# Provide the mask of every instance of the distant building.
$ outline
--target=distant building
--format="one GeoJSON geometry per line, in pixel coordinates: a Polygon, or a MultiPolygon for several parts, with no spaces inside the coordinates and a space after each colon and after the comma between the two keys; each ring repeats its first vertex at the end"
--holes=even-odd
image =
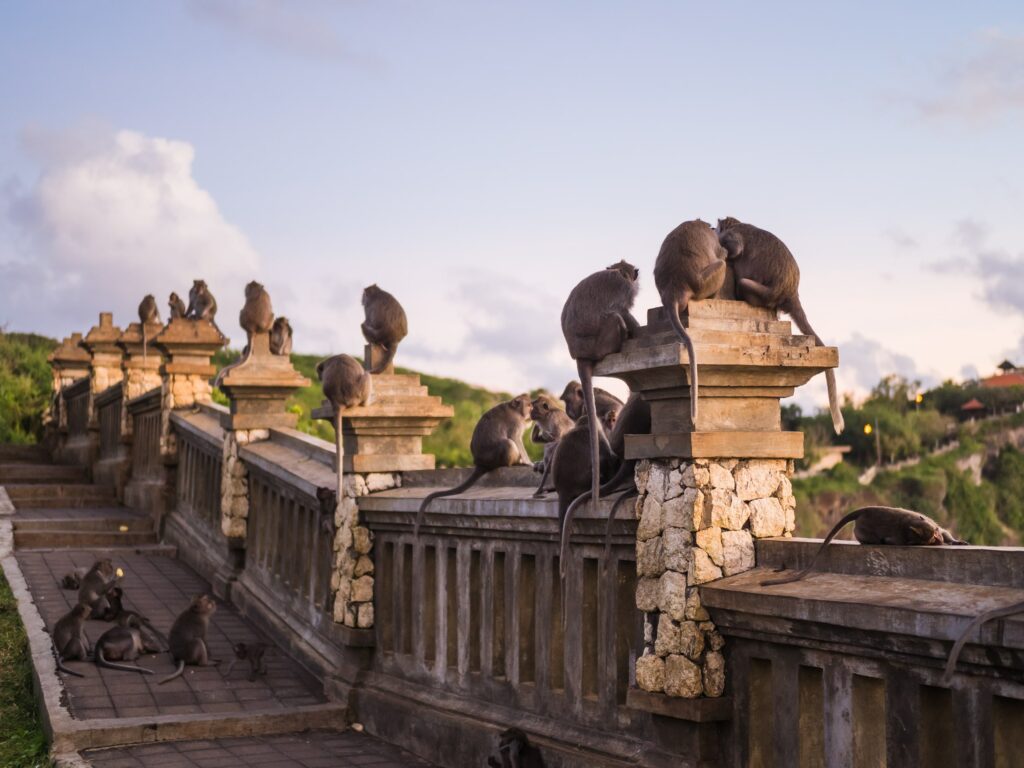
{"type": "Polygon", "coordinates": [[[961,413],[963,418],[969,420],[974,420],[984,415],[986,408],[984,404],[977,399],[972,399],[961,406],[961,413]]]}
{"type": "Polygon", "coordinates": [[[1019,368],[1008,360],[1004,360],[1003,362],[999,364],[998,368],[1005,374],[1009,373],[1020,372],[1020,368],[1019,368]]]}
{"type": "Polygon", "coordinates": [[[1024,368],[1019,367],[1008,360],[1005,360],[996,367],[1002,372],[991,377],[980,379],[980,385],[986,388],[995,388],[1024,387],[1024,368]]]}

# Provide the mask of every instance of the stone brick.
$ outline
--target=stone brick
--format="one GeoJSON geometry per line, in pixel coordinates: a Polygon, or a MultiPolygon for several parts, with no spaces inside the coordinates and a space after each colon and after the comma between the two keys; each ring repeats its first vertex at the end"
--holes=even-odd
{"type": "Polygon", "coordinates": [[[668,614],[674,620],[681,621],[685,619],[687,592],[687,579],[683,574],[672,571],[667,571],[660,576],[657,603],[657,607],[664,613],[668,614]]]}
{"type": "Polygon", "coordinates": [[[663,567],[682,573],[688,573],[693,552],[692,535],[689,531],[677,528],[667,528],[661,537],[663,544],[663,567]]]}
{"type": "Polygon", "coordinates": [[[707,525],[717,526],[724,529],[735,530],[743,529],[749,517],[750,511],[748,507],[734,492],[723,489],[716,489],[705,495],[705,520],[707,525]]]}
{"type": "Polygon", "coordinates": [[[366,555],[361,555],[356,562],[353,573],[357,577],[374,573],[374,565],[372,559],[366,555]]]}
{"type": "Polygon", "coordinates": [[[758,538],[780,536],[785,532],[786,516],[777,497],[755,499],[749,503],[750,515],[750,529],[753,535],[758,538]]]}
{"type": "Polygon", "coordinates": [[[724,559],[721,564],[724,575],[728,576],[744,572],[754,567],[755,563],[755,551],[753,539],[750,532],[746,530],[740,531],[727,531],[722,533],[722,540],[724,559]]]}
{"type": "Polygon", "coordinates": [[[373,595],[374,577],[365,575],[352,582],[351,602],[363,602],[372,601],[373,595]]]}
{"type": "Polygon", "coordinates": [[[374,624],[374,606],[372,602],[358,604],[357,611],[357,626],[360,628],[372,628],[374,624]]]}
{"type": "Polygon", "coordinates": [[[681,477],[682,482],[685,487],[704,489],[710,486],[710,473],[707,467],[703,467],[692,464],[689,464],[682,470],[681,477]]]}
{"type": "Polygon", "coordinates": [[[664,657],[674,653],[682,653],[682,645],[679,624],[672,621],[670,615],[662,613],[658,619],[657,634],[655,645],[655,653],[659,656],[664,657]]]}
{"type": "Polygon", "coordinates": [[[679,626],[679,651],[688,657],[693,660],[698,660],[704,651],[704,635],[699,628],[697,623],[692,621],[684,621],[679,626]]]}
{"type": "Polygon", "coordinates": [[[663,681],[664,692],[671,696],[686,698],[697,698],[703,693],[703,686],[701,668],[683,655],[671,655],[664,660],[663,681]]]}
{"type": "Polygon", "coordinates": [[[725,643],[724,637],[716,630],[706,631],[706,645],[713,651],[719,651],[724,647],[725,643]]]}
{"type": "Polygon", "coordinates": [[[720,568],[713,563],[707,553],[703,550],[698,548],[694,548],[693,553],[692,566],[690,574],[690,581],[695,585],[697,585],[713,581],[722,577],[722,572],[720,568]]]}
{"type": "Polygon", "coordinates": [[[720,653],[712,651],[705,656],[703,668],[703,691],[705,696],[712,697],[720,697],[725,691],[725,663],[724,656],[720,653]]]}
{"type": "Polygon", "coordinates": [[[356,553],[361,554],[369,554],[372,548],[372,542],[370,530],[363,526],[357,526],[352,528],[353,543],[352,545],[356,553]]]}
{"type": "Polygon", "coordinates": [[[661,536],[647,541],[637,541],[636,545],[637,559],[637,571],[639,576],[659,577],[664,570],[663,557],[663,544],[661,536]]]}
{"type": "Polygon", "coordinates": [[[372,493],[390,489],[396,487],[395,475],[391,473],[371,473],[366,475],[365,481],[368,491],[372,493]]]}
{"type": "Polygon", "coordinates": [[[687,594],[684,616],[686,620],[695,621],[706,621],[710,618],[708,612],[703,607],[700,599],[699,590],[695,588],[689,588],[687,594]]]}
{"type": "Polygon", "coordinates": [[[350,498],[357,498],[365,495],[370,491],[362,474],[350,473],[344,476],[342,485],[343,491],[343,495],[350,498]]]}
{"type": "Polygon", "coordinates": [[[636,465],[634,472],[634,480],[638,493],[642,495],[646,493],[646,488],[649,475],[649,471],[651,462],[648,460],[640,460],[636,465]]]}
{"type": "Polygon", "coordinates": [[[720,464],[716,462],[709,463],[710,484],[712,488],[732,490],[735,488],[735,481],[731,472],[720,464]]]}
{"type": "Polygon", "coordinates": [[[764,460],[752,460],[738,464],[734,474],[736,485],[736,491],[740,499],[745,501],[772,496],[778,487],[781,474],[779,470],[773,467],[771,462],[764,460]]]}
{"type": "Polygon", "coordinates": [[[669,471],[667,467],[664,463],[656,461],[652,461],[649,467],[646,485],[646,492],[649,498],[653,497],[655,501],[660,503],[666,500],[666,494],[669,471]]]}
{"type": "Polygon", "coordinates": [[[651,539],[661,534],[663,523],[663,515],[661,503],[656,500],[653,495],[649,494],[645,497],[643,504],[641,517],[637,529],[636,535],[639,540],[644,541],[651,539]]]}
{"type": "Polygon", "coordinates": [[[721,528],[714,526],[698,531],[695,535],[696,545],[706,552],[709,556],[714,564],[719,566],[723,566],[723,536],[721,528]]]}
{"type": "Polygon", "coordinates": [[[701,491],[691,488],[686,488],[681,495],[666,501],[662,506],[662,523],[665,528],[678,528],[686,530],[694,530],[703,518],[704,496],[701,491]]]}
{"type": "Polygon", "coordinates": [[[665,687],[665,661],[654,654],[640,657],[636,662],[636,682],[641,689],[651,692],[662,692],[665,687]]]}
{"type": "Polygon", "coordinates": [[[636,605],[639,610],[646,612],[657,610],[660,590],[660,580],[653,578],[641,578],[637,580],[636,593],[636,605]]]}

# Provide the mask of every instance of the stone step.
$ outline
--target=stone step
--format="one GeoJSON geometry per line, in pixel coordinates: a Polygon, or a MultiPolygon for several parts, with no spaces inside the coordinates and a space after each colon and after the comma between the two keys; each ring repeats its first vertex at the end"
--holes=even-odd
{"type": "Polygon", "coordinates": [[[85,468],[71,465],[58,465],[21,462],[19,463],[0,463],[0,484],[34,484],[51,483],[69,484],[88,483],[89,479],[85,468]]]}
{"type": "Polygon", "coordinates": [[[153,532],[153,518],[137,514],[125,514],[125,510],[112,509],[108,510],[101,508],[100,510],[109,514],[69,515],[66,511],[54,510],[52,515],[25,517],[14,517],[14,531],[31,532],[153,532]]]}
{"type": "MultiPolygon", "coordinates": [[[[110,486],[85,484],[43,483],[33,484],[4,484],[9,496],[14,501],[38,499],[82,499],[113,500],[111,506],[117,506],[114,488],[110,486]]],[[[52,506],[58,507],[63,505],[57,504],[52,506]]]]}
{"type": "Polygon", "coordinates": [[[19,550],[38,549],[82,549],[105,548],[133,548],[141,546],[158,544],[158,538],[154,531],[135,531],[121,532],[116,530],[108,532],[86,530],[82,531],[44,531],[22,530],[15,528],[14,539],[15,548],[19,550]]]}
{"type": "Polygon", "coordinates": [[[51,460],[49,455],[43,447],[39,445],[26,445],[0,444],[0,463],[17,462],[49,463],[51,460]]]}

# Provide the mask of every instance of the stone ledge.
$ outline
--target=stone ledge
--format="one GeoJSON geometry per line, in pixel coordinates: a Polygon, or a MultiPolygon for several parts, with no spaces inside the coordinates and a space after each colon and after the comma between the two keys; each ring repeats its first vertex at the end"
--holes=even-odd
{"type": "Polygon", "coordinates": [[[630,688],[627,693],[626,706],[638,710],[676,719],[699,723],[728,721],[732,716],[732,700],[728,697],[690,699],[670,696],[664,694],[648,692],[637,688],[630,688]]]}
{"type": "Polygon", "coordinates": [[[749,459],[757,458],[796,459],[802,458],[804,453],[804,441],[802,432],[734,432],[717,431],[713,432],[684,432],[626,436],[626,457],[632,459],[657,458],[726,458],[730,457],[749,459]]]}

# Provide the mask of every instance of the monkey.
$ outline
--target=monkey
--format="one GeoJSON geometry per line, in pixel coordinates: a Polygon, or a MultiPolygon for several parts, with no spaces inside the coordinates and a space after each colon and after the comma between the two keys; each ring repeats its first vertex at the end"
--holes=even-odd
{"type": "Polygon", "coordinates": [[[497,749],[499,757],[492,756],[488,758],[487,764],[489,768],[546,768],[546,764],[538,747],[530,743],[526,733],[515,727],[507,729],[500,734],[497,749]]]}
{"type": "Polygon", "coordinates": [[[172,627],[169,638],[170,653],[177,664],[176,671],[158,682],[162,685],[183,675],[185,664],[199,666],[214,666],[219,664],[220,660],[210,660],[206,637],[210,618],[216,610],[216,604],[212,598],[206,595],[198,595],[193,598],[189,607],[177,617],[172,627]]]}
{"type": "Polygon", "coordinates": [[[989,610],[975,617],[968,625],[960,635],[952,648],[945,667],[942,682],[948,686],[955,671],[958,658],[969,636],[979,627],[990,621],[1011,616],[1019,613],[1024,612],[1024,601],[999,608],[989,610]]]}
{"type": "Polygon", "coordinates": [[[141,302],[138,308],[138,314],[142,330],[143,340],[143,357],[146,358],[147,354],[148,339],[147,332],[147,325],[152,324],[158,324],[161,322],[156,301],[152,294],[147,294],[141,302]]]}
{"type": "MultiPolygon", "coordinates": [[[[719,241],[726,250],[735,275],[737,295],[749,304],[774,310],[780,310],[790,315],[802,333],[812,337],[819,346],[825,345],[809,323],[799,297],[799,268],[791,252],[781,240],[772,233],[728,217],[718,221],[719,241]]],[[[825,373],[831,415],[835,432],[840,434],[845,426],[839,403],[834,370],[830,368],[825,373]]]]}
{"type": "Polygon", "coordinates": [[[270,297],[263,285],[255,281],[252,281],[245,286],[245,296],[246,300],[239,314],[239,323],[247,335],[247,343],[239,359],[221,369],[214,381],[214,386],[219,387],[225,376],[233,369],[245,363],[251,357],[253,345],[253,338],[257,333],[269,333],[273,327],[274,317],[270,297]]]}
{"type": "Polygon", "coordinates": [[[117,625],[106,631],[96,642],[94,657],[96,664],[103,667],[125,671],[137,672],[150,675],[155,674],[152,670],[133,664],[119,664],[114,662],[134,662],[144,653],[156,652],[160,649],[148,645],[137,622],[129,620],[123,625],[117,625]]]}
{"type": "Polygon", "coordinates": [[[60,584],[62,589],[69,590],[79,590],[82,581],[89,569],[84,568],[77,568],[73,571],[67,572],[62,578],[60,584]]]}
{"type": "MultiPolygon", "coordinates": [[[[650,404],[638,393],[632,393],[621,410],[609,437],[609,443],[612,453],[617,457],[624,457],[625,445],[625,435],[630,434],[651,434],[651,415],[650,404]]],[[[634,479],[636,460],[627,460],[623,458],[611,478],[601,486],[601,494],[609,494],[622,487],[623,483],[629,481],[630,486],[625,493],[616,500],[609,512],[606,530],[606,550],[610,545],[610,538],[612,526],[619,505],[636,494],[634,479]]],[[[568,551],[572,521],[578,508],[591,498],[591,491],[587,490],[574,499],[566,511],[562,526],[560,549],[564,561],[568,551]]]]}
{"type": "Polygon", "coordinates": [[[369,344],[382,347],[386,353],[385,359],[371,369],[371,373],[378,374],[387,369],[393,361],[399,343],[408,334],[407,319],[404,309],[394,296],[373,284],[364,289],[362,301],[365,312],[365,320],[361,325],[362,333],[369,344]]]}
{"type": "Polygon", "coordinates": [[[880,506],[868,506],[852,511],[839,520],[829,532],[812,559],[811,563],[795,575],[762,581],[760,586],[770,586],[795,582],[802,579],[812,571],[829,543],[848,523],[856,521],[853,535],[863,545],[905,545],[920,546],[952,544],[967,546],[968,542],[956,538],[928,517],[918,512],[900,508],[880,506]]]}
{"type": "Polygon", "coordinates": [[[57,666],[58,670],[77,677],[85,677],[80,673],[69,669],[64,666],[64,662],[74,660],[87,661],[90,649],[88,639],[85,633],[85,622],[91,612],[91,606],[80,603],[73,607],[70,611],[58,620],[52,632],[52,637],[57,659],[57,666]]]}
{"type": "Polygon", "coordinates": [[[217,311],[217,303],[204,280],[194,280],[193,286],[189,292],[189,304],[185,314],[185,318],[196,319],[204,319],[214,323],[215,316],[217,311]]]}
{"type": "Polygon", "coordinates": [[[78,597],[78,602],[88,605],[92,608],[91,618],[98,619],[105,615],[109,608],[107,594],[117,583],[118,577],[110,559],[106,558],[95,562],[92,567],[81,580],[78,597]]]}
{"type": "Polygon", "coordinates": [[[293,337],[293,330],[287,317],[282,316],[275,319],[271,330],[270,341],[270,350],[272,354],[286,357],[291,355],[292,351],[293,337]]]}
{"type": "Polygon", "coordinates": [[[722,288],[726,275],[726,251],[719,242],[715,232],[707,223],[699,219],[681,223],[667,235],[658,254],[654,271],[655,282],[668,318],[687,350],[690,376],[690,421],[695,424],[698,414],[698,368],[695,350],[691,339],[681,321],[680,314],[687,310],[689,301],[710,298],[722,288]]]}
{"type": "Polygon", "coordinates": [[[340,354],[321,361],[316,368],[317,377],[321,383],[324,396],[331,403],[335,410],[336,477],[337,481],[336,499],[342,497],[344,445],[343,440],[343,411],[349,408],[370,404],[373,396],[373,378],[356,359],[346,354],[340,354]]]}
{"type": "Polygon", "coordinates": [[[523,443],[523,433],[530,418],[531,402],[528,394],[522,394],[509,401],[501,402],[483,414],[475,427],[471,439],[470,446],[475,468],[466,480],[453,488],[431,493],[422,500],[418,510],[414,526],[414,536],[417,536],[427,508],[435,499],[459,494],[467,490],[489,472],[499,468],[517,465],[533,466],[523,443]]]}
{"type": "Polygon", "coordinates": [[[229,676],[238,661],[248,661],[250,668],[248,679],[251,682],[255,681],[257,675],[266,675],[267,671],[265,653],[268,647],[264,642],[248,643],[240,642],[233,645],[233,650],[236,657],[230,662],[225,676],[229,676]]]}
{"type": "Polygon", "coordinates": [[[597,502],[600,497],[599,455],[601,440],[607,448],[607,439],[598,420],[593,381],[594,366],[608,355],[619,352],[625,340],[635,334],[640,325],[630,312],[638,290],[638,269],[623,260],[585,278],[572,290],[562,310],[561,324],[571,357],[575,359],[584,395],[591,449],[590,458],[592,498],[597,502]]]}
{"type": "MultiPolygon", "coordinates": [[[[574,423],[585,411],[585,399],[582,386],[579,381],[574,380],[567,384],[560,398],[565,403],[565,412],[574,423]]],[[[604,420],[609,412],[618,412],[623,406],[622,401],[614,395],[601,388],[594,388],[595,401],[599,417],[604,420]]]]}
{"type": "Polygon", "coordinates": [[[317,487],[316,496],[319,503],[320,521],[320,530],[333,541],[335,530],[334,516],[338,503],[338,495],[336,490],[328,487],[317,487]]]}
{"type": "Polygon", "coordinates": [[[170,313],[168,319],[172,320],[186,317],[186,305],[176,292],[172,292],[169,297],[168,305],[170,313]]]}
{"type": "Polygon", "coordinates": [[[573,428],[574,421],[557,405],[558,401],[545,393],[532,400],[530,417],[534,422],[532,437],[533,441],[544,445],[544,454],[541,461],[534,463],[533,469],[542,473],[540,482],[533,496],[536,498],[544,495],[557,444],[563,435],[573,428]]]}
{"type": "Polygon", "coordinates": [[[125,627],[132,626],[138,628],[147,642],[147,646],[153,645],[146,636],[147,632],[153,634],[159,643],[167,644],[167,640],[152,624],[148,618],[135,611],[126,609],[123,604],[124,592],[119,586],[113,586],[106,594],[108,605],[107,609],[100,618],[105,621],[111,621],[125,627]]]}

